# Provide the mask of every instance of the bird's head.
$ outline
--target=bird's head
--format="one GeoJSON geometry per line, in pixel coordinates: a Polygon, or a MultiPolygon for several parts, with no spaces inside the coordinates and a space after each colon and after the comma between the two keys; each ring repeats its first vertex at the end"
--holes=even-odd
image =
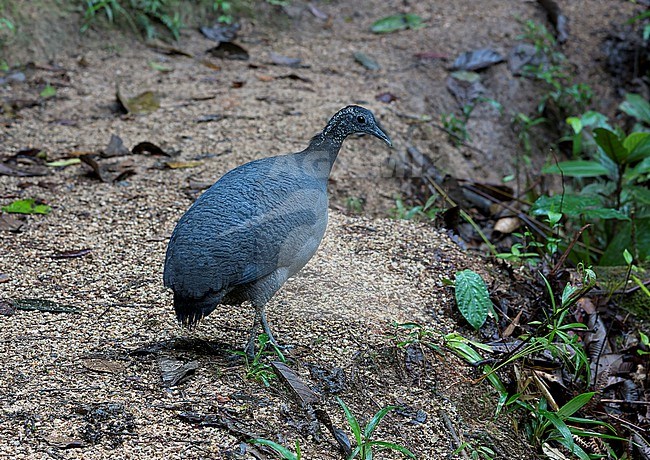
{"type": "Polygon", "coordinates": [[[341,136],[344,138],[351,134],[368,134],[376,137],[384,141],[387,145],[392,146],[392,142],[388,135],[381,129],[372,112],[362,107],[354,105],[350,105],[337,112],[330,120],[327,126],[323,132],[323,136],[327,137],[328,135],[341,136]]]}

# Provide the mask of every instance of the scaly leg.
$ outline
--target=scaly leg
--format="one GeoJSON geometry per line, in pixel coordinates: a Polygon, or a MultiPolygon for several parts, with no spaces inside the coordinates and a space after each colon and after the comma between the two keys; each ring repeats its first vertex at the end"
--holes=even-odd
{"type": "Polygon", "coordinates": [[[277,348],[282,349],[282,348],[277,342],[268,324],[266,316],[265,308],[263,305],[261,308],[261,323],[264,333],[266,333],[269,339],[269,343],[277,348]]]}
{"type": "Polygon", "coordinates": [[[253,325],[249,333],[249,340],[244,350],[247,355],[250,359],[253,359],[255,355],[255,345],[257,338],[257,333],[259,329],[262,320],[261,320],[263,313],[263,308],[256,307],[255,311],[255,315],[253,325]]]}

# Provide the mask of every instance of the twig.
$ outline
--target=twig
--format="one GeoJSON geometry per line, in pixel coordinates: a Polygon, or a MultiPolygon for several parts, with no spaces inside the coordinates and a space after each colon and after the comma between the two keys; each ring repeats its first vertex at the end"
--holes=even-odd
{"type": "Polygon", "coordinates": [[[550,277],[554,277],[558,270],[561,268],[572,249],[582,234],[591,224],[585,224],[572,239],[564,252],[556,264],[551,271],[549,275],[550,277]]]}
{"type": "MultiPolygon", "coordinates": [[[[454,450],[458,449],[462,444],[452,423],[447,414],[444,410],[440,410],[439,414],[440,414],[449,433],[452,437],[456,445],[454,450]]],[[[463,458],[469,460],[469,457],[464,448],[460,452],[463,458]]]]}

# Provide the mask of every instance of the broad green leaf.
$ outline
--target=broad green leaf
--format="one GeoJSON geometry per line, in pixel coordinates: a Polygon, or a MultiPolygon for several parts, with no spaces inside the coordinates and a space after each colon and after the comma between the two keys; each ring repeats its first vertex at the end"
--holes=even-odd
{"type": "Polygon", "coordinates": [[[635,118],[647,124],[650,124],[650,103],[641,96],[636,94],[629,93],[625,95],[625,100],[619,107],[622,111],[635,118]]]}
{"type": "Polygon", "coordinates": [[[370,30],[375,33],[388,33],[408,29],[415,29],[423,27],[423,22],[420,16],[413,14],[397,14],[383,18],[373,23],[370,30]]]}
{"type": "Polygon", "coordinates": [[[609,243],[599,263],[606,266],[615,265],[626,265],[622,254],[625,249],[631,250],[635,247],[637,259],[642,262],[650,260],[650,217],[636,218],[631,222],[622,222],[616,227],[616,231],[614,237],[609,243]],[[633,245],[632,238],[632,234],[635,234],[635,244],[633,245]],[[632,226],[634,226],[634,231],[633,233],[632,226]]]}
{"type": "Polygon", "coordinates": [[[562,174],[569,177],[596,177],[606,175],[609,173],[608,169],[599,163],[594,161],[578,160],[573,161],[566,161],[546,166],[542,169],[542,173],[547,174],[562,174]]]}
{"type": "Polygon", "coordinates": [[[621,140],[616,133],[604,128],[595,128],[594,132],[596,143],[601,147],[608,157],[615,161],[618,164],[623,164],[625,161],[629,153],[622,143],[621,140]]]}
{"type": "Polygon", "coordinates": [[[627,158],[627,163],[632,163],[643,160],[650,157],[650,133],[644,132],[634,132],[627,136],[623,142],[624,147],[628,150],[629,154],[627,158]]]}
{"type": "Polygon", "coordinates": [[[576,195],[567,194],[563,195],[556,195],[551,197],[543,195],[538,198],[532,206],[530,211],[533,216],[545,216],[560,212],[570,217],[584,216],[589,218],[598,219],[608,219],[629,220],[628,216],[622,212],[615,209],[605,207],[602,196],[593,194],[585,195],[576,195]]]}
{"type": "Polygon", "coordinates": [[[550,212],[560,212],[570,217],[576,217],[582,214],[588,208],[603,207],[603,199],[595,195],[579,195],[566,194],[550,196],[543,195],[538,198],[530,209],[531,214],[535,216],[546,215],[550,212]]]}
{"type": "Polygon", "coordinates": [[[592,398],[596,394],[593,392],[589,392],[578,395],[569,401],[559,409],[556,413],[560,418],[564,420],[572,415],[586,405],[592,398]]]}
{"type": "Polygon", "coordinates": [[[629,222],[624,222],[617,226],[617,230],[613,238],[611,239],[599,261],[599,265],[604,266],[614,266],[625,265],[625,261],[622,255],[624,250],[632,247],[631,234],[632,236],[631,223],[629,222]]]}
{"type": "Polygon", "coordinates": [[[13,202],[6,206],[1,207],[3,211],[8,213],[29,214],[47,214],[51,212],[51,207],[47,205],[43,204],[36,204],[35,199],[21,199],[13,202]]]}
{"type": "Polygon", "coordinates": [[[607,220],[609,219],[626,220],[630,220],[629,216],[622,212],[612,208],[595,208],[591,209],[586,209],[582,214],[588,219],[603,219],[607,220]]]}
{"type": "Polygon", "coordinates": [[[47,166],[54,167],[66,167],[71,165],[80,164],[81,160],[78,158],[67,158],[46,163],[47,166]]]}
{"type": "Polygon", "coordinates": [[[455,295],[458,308],[463,316],[475,329],[479,329],[484,323],[487,318],[488,312],[491,307],[491,302],[486,284],[479,274],[471,270],[464,270],[456,273],[455,288],[455,295]]]}
{"type": "Polygon", "coordinates": [[[608,118],[603,114],[598,112],[592,111],[586,111],[580,118],[583,127],[598,128],[596,127],[606,128],[612,130],[608,122],[608,118]]]}

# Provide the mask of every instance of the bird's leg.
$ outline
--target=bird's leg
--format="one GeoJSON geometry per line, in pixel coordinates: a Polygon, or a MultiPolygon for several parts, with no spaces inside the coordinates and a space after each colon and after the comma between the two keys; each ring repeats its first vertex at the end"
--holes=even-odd
{"type": "Polygon", "coordinates": [[[261,312],[261,324],[264,332],[268,336],[269,342],[271,345],[277,348],[282,349],[282,348],[277,342],[268,324],[266,316],[265,307],[263,306],[260,308],[261,312]]]}
{"type": "Polygon", "coordinates": [[[253,325],[250,331],[250,335],[249,340],[244,350],[247,356],[252,360],[255,356],[255,345],[257,338],[257,334],[260,325],[262,321],[263,313],[263,307],[255,307],[255,315],[253,325]]]}

